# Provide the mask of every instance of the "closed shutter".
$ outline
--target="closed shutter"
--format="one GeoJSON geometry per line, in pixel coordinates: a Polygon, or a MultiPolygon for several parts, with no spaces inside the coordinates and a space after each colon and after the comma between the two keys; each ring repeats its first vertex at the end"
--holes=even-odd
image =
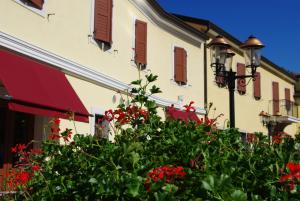
{"type": "Polygon", "coordinates": [[[147,23],[139,20],[136,20],[135,31],[135,61],[137,65],[141,64],[146,65],[147,63],[147,23]]]}
{"type": "Polygon", "coordinates": [[[290,89],[289,88],[285,88],[285,102],[286,108],[289,112],[291,105],[290,89]]]}
{"type": "Polygon", "coordinates": [[[185,49],[179,47],[175,47],[174,52],[174,79],[177,83],[182,84],[186,84],[187,82],[187,54],[185,50],[185,49]]]}
{"type": "Polygon", "coordinates": [[[98,40],[103,42],[110,43],[112,42],[112,0],[95,0],[95,4],[94,23],[94,36],[95,40],[98,40]]]}
{"type": "Polygon", "coordinates": [[[215,80],[218,86],[220,87],[224,87],[225,85],[225,80],[224,76],[220,75],[216,76],[215,75],[215,80]]]}
{"type": "MultiPolygon", "coordinates": [[[[246,92],[246,83],[245,78],[241,78],[237,79],[237,89],[240,94],[245,94],[246,92]]],[[[237,66],[237,76],[244,76],[246,72],[245,64],[238,63],[237,66]]]]}
{"type": "Polygon", "coordinates": [[[255,75],[255,79],[253,83],[254,94],[254,98],[257,100],[259,100],[261,97],[261,76],[259,72],[256,72],[255,75]]]}
{"type": "Polygon", "coordinates": [[[40,9],[42,9],[43,8],[44,0],[30,0],[31,3],[35,5],[33,6],[35,6],[40,9]]]}
{"type": "Polygon", "coordinates": [[[279,86],[278,82],[272,82],[272,86],[273,100],[273,114],[276,115],[279,113],[279,86]]]}

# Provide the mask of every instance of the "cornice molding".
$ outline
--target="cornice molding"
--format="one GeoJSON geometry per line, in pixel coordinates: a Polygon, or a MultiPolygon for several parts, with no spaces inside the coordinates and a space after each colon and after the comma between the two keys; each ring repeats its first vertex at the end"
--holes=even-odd
{"type": "MultiPolygon", "coordinates": [[[[77,63],[65,58],[33,45],[0,31],[0,46],[1,46],[14,51],[38,60],[49,64],[54,66],[58,68],[67,74],[89,82],[103,87],[111,90],[118,91],[125,93],[131,88],[129,85],[114,78],[77,63]]],[[[157,96],[150,96],[149,98],[154,101],[160,106],[165,107],[170,106],[173,104],[175,108],[179,109],[183,109],[180,102],[164,99],[157,96]]],[[[197,107],[195,111],[199,114],[204,114],[207,112],[202,108],[197,107]]]]}

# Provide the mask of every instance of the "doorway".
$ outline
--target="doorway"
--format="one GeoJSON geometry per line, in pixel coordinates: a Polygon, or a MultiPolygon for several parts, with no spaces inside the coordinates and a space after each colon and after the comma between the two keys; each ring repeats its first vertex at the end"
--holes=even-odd
{"type": "Polygon", "coordinates": [[[11,148],[17,144],[27,144],[33,139],[34,133],[34,115],[25,113],[17,112],[12,111],[8,109],[6,102],[0,102],[0,168],[2,168],[4,164],[13,164],[15,160],[14,156],[11,152],[11,148]]]}

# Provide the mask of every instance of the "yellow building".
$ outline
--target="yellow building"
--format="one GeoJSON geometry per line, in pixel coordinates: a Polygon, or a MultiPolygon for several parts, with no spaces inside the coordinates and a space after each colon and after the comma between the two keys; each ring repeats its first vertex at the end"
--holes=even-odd
{"type": "Polygon", "coordinates": [[[121,98],[119,94],[129,90],[131,81],[138,79],[138,68],[142,69],[142,76],[151,73],[159,75],[158,85],[164,93],[150,97],[163,107],[173,105],[179,109],[187,102],[191,100],[196,101],[198,114],[205,114],[204,105],[204,44],[207,36],[201,32],[187,25],[182,21],[166,12],[153,0],[142,1],[138,0],[88,0],[80,1],[62,0],[58,1],[48,0],[9,0],[0,2],[0,98],[0,135],[0,160],[1,164],[12,161],[12,156],[7,152],[14,143],[25,143],[34,138],[41,139],[45,138],[44,125],[49,121],[49,117],[57,117],[62,118],[61,129],[74,128],[73,123],[67,120],[66,112],[70,111],[75,112],[76,132],[84,134],[94,134],[98,131],[94,124],[106,109],[114,108],[118,105],[121,98]]]}
{"type": "MultiPolygon", "coordinates": [[[[278,66],[266,58],[262,56],[261,65],[257,70],[260,75],[259,79],[253,80],[249,79],[236,81],[235,100],[235,105],[236,127],[243,133],[262,132],[266,134],[270,132],[274,134],[283,131],[292,136],[297,133],[297,125],[300,121],[297,117],[297,107],[294,102],[294,86],[296,82],[295,77],[293,74],[278,66]],[[269,132],[267,126],[263,124],[260,114],[264,114],[267,118],[265,123],[273,125],[269,132]]],[[[224,113],[224,116],[218,120],[220,130],[226,128],[229,120],[229,95],[228,90],[218,78],[216,78],[213,70],[210,66],[210,51],[208,47],[206,53],[207,57],[206,70],[207,89],[205,93],[207,94],[207,103],[212,102],[216,110],[213,110],[211,115],[215,116],[220,113],[224,113]]],[[[210,40],[221,34],[233,48],[234,54],[232,67],[234,71],[241,75],[248,74],[245,70],[245,61],[242,49],[239,46],[243,43],[213,23],[209,21],[185,16],[175,15],[179,18],[183,20],[188,24],[199,30],[205,32],[210,39],[206,44],[209,44],[210,40]]]]}

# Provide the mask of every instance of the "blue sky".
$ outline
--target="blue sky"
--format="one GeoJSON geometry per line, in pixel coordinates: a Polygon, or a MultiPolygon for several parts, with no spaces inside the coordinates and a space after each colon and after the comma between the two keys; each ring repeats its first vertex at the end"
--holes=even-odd
{"type": "Polygon", "coordinates": [[[265,56],[276,64],[288,70],[295,72],[300,72],[300,0],[251,0],[247,1],[241,0],[185,0],[157,0],[164,9],[169,12],[205,19],[209,20],[242,41],[252,34],[259,38],[266,46],[263,50],[263,55],[265,56]]]}

